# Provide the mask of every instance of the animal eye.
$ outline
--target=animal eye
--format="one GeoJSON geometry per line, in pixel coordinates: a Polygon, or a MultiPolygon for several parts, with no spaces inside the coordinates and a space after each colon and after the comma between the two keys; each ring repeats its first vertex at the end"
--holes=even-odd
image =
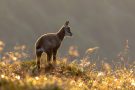
{"type": "Polygon", "coordinates": [[[67,29],[68,32],[70,32],[70,29],[67,29]]]}
{"type": "Polygon", "coordinates": [[[66,31],[70,33],[71,31],[70,32],[70,27],[66,27],[66,29],[65,27],[66,31]]]}
{"type": "Polygon", "coordinates": [[[68,27],[69,32],[70,31],[70,27],[68,27]]]}

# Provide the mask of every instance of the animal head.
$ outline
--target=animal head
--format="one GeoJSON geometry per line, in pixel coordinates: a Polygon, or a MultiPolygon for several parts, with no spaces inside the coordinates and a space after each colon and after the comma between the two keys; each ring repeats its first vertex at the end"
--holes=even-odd
{"type": "Polygon", "coordinates": [[[69,22],[70,21],[66,21],[63,27],[63,28],[65,32],[65,36],[72,36],[72,33],[70,29],[69,22]]]}

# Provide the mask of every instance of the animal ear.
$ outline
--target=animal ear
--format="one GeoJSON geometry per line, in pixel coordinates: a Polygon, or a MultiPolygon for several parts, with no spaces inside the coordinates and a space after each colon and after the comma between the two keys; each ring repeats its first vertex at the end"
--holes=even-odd
{"type": "Polygon", "coordinates": [[[65,24],[65,26],[68,26],[69,25],[69,21],[66,21],[65,24]]]}

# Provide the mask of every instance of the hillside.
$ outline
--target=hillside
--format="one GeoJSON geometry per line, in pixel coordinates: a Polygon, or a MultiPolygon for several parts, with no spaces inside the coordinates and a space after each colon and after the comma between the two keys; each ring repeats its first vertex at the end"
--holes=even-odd
{"type": "MultiPolygon", "coordinates": [[[[119,61],[111,63],[108,63],[102,60],[99,60],[102,62],[92,62],[92,58],[85,56],[82,59],[78,60],[74,58],[78,55],[77,50],[73,50],[73,49],[69,50],[69,55],[66,57],[57,57],[57,63],[56,65],[52,65],[50,68],[46,69],[44,68],[48,66],[48,64],[43,61],[42,60],[41,68],[40,72],[37,71],[36,64],[36,60],[27,60],[21,59],[28,55],[24,52],[25,47],[23,46],[14,46],[14,51],[10,52],[5,52],[5,53],[2,57],[0,64],[0,90],[135,90],[135,62],[129,65],[126,60],[127,60],[126,57],[127,53],[125,56],[121,56],[119,61]]],[[[92,54],[99,47],[94,47],[96,48],[91,48],[86,51],[87,53],[92,54]]],[[[46,56],[46,55],[47,54],[43,55],[42,59],[45,60],[46,56]]],[[[0,51],[2,51],[2,48],[0,48],[0,51]]]]}
{"type": "Polygon", "coordinates": [[[96,70],[96,64],[92,64],[86,61],[85,60],[80,63],[78,63],[74,61],[70,63],[67,63],[65,59],[58,61],[58,65],[53,69],[45,73],[43,68],[41,73],[37,73],[37,72],[32,70],[34,70],[35,61],[15,62],[17,63],[12,64],[8,64],[0,63],[0,90],[45,90],[91,90],[134,90],[135,88],[135,75],[134,70],[135,70],[134,66],[132,66],[129,68],[124,68],[118,67],[113,70],[111,68],[109,64],[104,63],[104,65],[100,71],[98,70],[96,70]]]}

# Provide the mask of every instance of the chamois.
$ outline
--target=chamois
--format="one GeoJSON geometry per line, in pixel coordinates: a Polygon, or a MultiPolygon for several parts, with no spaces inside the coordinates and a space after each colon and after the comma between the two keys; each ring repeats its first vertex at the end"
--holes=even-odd
{"type": "Polygon", "coordinates": [[[57,51],[61,44],[61,43],[63,40],[65,36],[72,36],[72,32],[70,31],[69,22],[70,21],[66,21],[65,23],[60,30],[56,33],[49,33],[45,34],[40,37],[39,38],[35,44],[36,51],[35,49],[36,53],[37,63],[37,68],[40,69],[40,59],[43,52],[45,52],[47,55],[47,61],[50,65],[50,62],[53,55],[53,62],[56,63],[56,57],[57,51]]]}

